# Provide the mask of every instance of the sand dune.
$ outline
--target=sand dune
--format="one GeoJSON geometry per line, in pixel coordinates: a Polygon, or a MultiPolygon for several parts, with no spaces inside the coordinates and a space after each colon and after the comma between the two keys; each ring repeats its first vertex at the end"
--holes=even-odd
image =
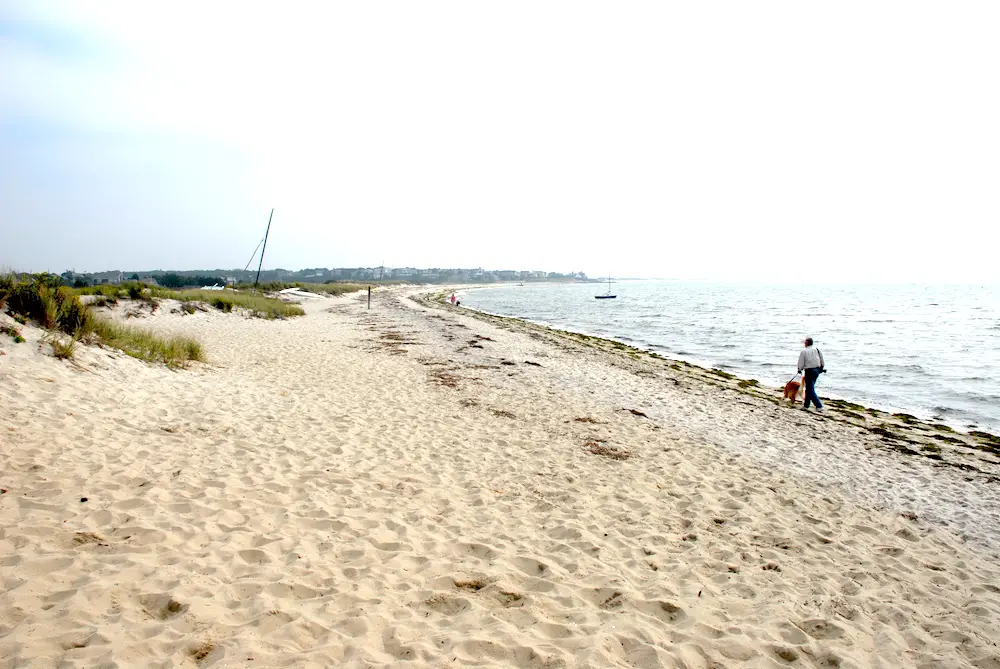
{"type": "Polygon", "coordinates": [[[993,525],[977,528],[976,518],[997,518],[994,493],[967,494],[974,515],[927,519],[934,502],[921,487],[978,485],[865,447],[858,430],[710,387],[569,341],[559,344],[529,327],[493,324],[449,308],[427,308],[399,290],[377,294],[371,312],[355,297],[309,300],[305,318],[271,322],[212,312],[181,317],[164,308],[141,322],[160,331],[195,335],[205,344],[209,363],[176,372],[113,352],[82,346],[73,365],[54,360],[30,328],[24,345],[0,340],[0,495],[0,667],[370,667],[1000,667],[1000,577],[993,525]],[[913,490],[910,508],[875,503],[880,479],[913,490]],[[829,468],[842,459],[841,484],[833,485],[809,467],[829,468]],[[812,452],[788,468],[774,462],[802,450],[812,452]]]}

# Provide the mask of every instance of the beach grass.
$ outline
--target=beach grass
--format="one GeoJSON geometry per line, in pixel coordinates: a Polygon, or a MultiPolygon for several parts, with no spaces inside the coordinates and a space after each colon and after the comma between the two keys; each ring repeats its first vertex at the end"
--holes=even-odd
{"type": "Polygon", "coordinates": [[[250,312],[252,316],[270,319],[278,319],[305,315],[304,311],[300,306],[286,303],[274,298],[267,297],[263,295],[231,290],[221,291],[200,290],[196,289],[192,290],[175,291],[156,287],[149,288],[151,297],[177,300],[183,303],[194,302],[200,302],[214,307],[225,312],[230,312],[235,308],[245,309],[250,312]]]}
{"type": "MultiPolygon", "coordinates": [[[[130,356],[150,362],[162,362],[172,367],[184,366],[190,361],[204,360],[204,353],[200,344],[195,340],[183,337],[162,337],[151,332],[122,325],[96,315],[81,301],[78,291],[55,283],[50,275],[36,275],[10,284],[3,283],[7,309],[14,318],[34,321],[51,332],[45,340],[52,346],[54,355],[61,359],[72,359],[78,342],[97,343],[121,350],[130,356]],[[67,342],[59,333],[70,336],[67,342]]],[[[141,289],[102,286],[100,291],[87,293],[105,296],[118,295],[123,289],[126,295],[141,289]],[[114,288],[114,293],[107,288],[114,288]]],[[[141,299],[153,299],[144,295],[141,299]]]]}
{"type": "Polygon", "coordinates": [[[170,367],[185,367],[189,361],[204,361],[204,352],[200,343],[193,339],[185,337],[162,337],[144,329],[129,327],[100,317],[91,317],[83,334],[95,337],[103,345],[118,349],[135,358],[149,362],[161,362],[170,367]]]}
{"type": "Polygon", "coordinates": [[[57,334],[51,334],[46,338],[46,342],[51,346],[54,357],[61,360],[69,360],[73,358],[76,349],[77,339],[73,338],[68,339],[68,340],[57,334]]]}

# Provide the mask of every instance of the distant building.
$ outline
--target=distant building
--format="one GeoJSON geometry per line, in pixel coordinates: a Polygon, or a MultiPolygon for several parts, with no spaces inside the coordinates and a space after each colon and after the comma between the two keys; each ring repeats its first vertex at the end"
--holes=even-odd
{"type": "Polygon", "coordinates": [[[123,271],[115,271],[103,272],[85,275],[92,285],[121,284],[124,277],[123,271]]]}

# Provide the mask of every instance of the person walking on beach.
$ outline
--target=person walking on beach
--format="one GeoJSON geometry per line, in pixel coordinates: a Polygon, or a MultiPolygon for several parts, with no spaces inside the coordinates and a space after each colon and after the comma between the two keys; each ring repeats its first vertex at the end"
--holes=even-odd
{"type": "Polygon", "coordinates": [[[453,292],[452,295],[450,297],[450,301],[452,305],[455,305],[456,303],[456,296],[453,292]]]}
{"type": "Polygon", "coordinates": [[[825,372],[825,366],[821,352],[814,345],[813,338],[809,337],[804,340],[804,347],[799,356],[797,368],[799,373],[804,373],[805,386],[804,409],[808,409],[811,402],[815,403],[817,411],[823,412],[823,406],[815,390],[815,384],[820,373],[825,372]]]}

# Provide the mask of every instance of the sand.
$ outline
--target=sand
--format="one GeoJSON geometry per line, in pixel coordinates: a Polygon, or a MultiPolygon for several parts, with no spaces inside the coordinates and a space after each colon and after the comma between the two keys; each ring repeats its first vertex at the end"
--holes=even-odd
{"type": "Polygon", "coordinates": [[[370,313],[358,296],[307,300],[306,317],[270,322],[212,311],[181,316],[169,307],[130,319],[161,332],[197,336],[206,346],[208,361],[177,372],[94,347],[80,347],[73,364],[53,359],[34,328],[25,328],[26,344],[0,339],[0,528],[0,668],[19,667],[747,667],[1000,667],[1000,565],[997,560],[996,487],[981,476],[892,453],[853,425],[777,406],[770,399],[708,385],[694,374],[519,325],[424,303],[412,288],[377,293],[370,313]]]}

